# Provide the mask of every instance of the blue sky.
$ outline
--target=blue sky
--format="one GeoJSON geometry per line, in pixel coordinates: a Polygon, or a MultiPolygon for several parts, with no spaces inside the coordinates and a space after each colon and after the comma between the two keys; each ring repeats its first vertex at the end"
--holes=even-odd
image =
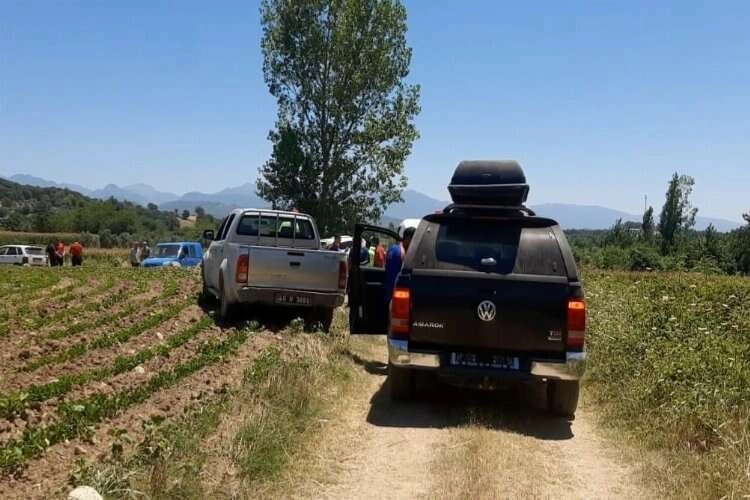
{"type": "MultiPolygon", "coordinates": [[[[520,160],[532,185],[530,203],[561,202],[602,205],[634,212],[642,211],[644,194],[659,208],[669,177],[674,170],[695,176],[694,202],[701,214],[736,219],[750,208],[750,29],[750,2],[566,2],[432,1],[407,1],[410,43],[414,50],[410,80],[422,85],[422,112],[417,121],[422,135],[406,165],[411,188],[447,199],[446,183],[460,159],[513,158],[520,160]]],[[[214,190],[248,181],[271,152],[266,136],[275,119],[275,105],[262,79],[258,5],[251,2],[132,1],[128,2],[0,0],[0,175],[23,173],[94,187],[145,182],[167,191],[214,190]]]]}

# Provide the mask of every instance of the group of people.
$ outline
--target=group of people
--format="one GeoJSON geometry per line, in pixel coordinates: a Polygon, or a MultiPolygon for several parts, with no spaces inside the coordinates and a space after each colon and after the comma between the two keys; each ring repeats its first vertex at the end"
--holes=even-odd
{"type": "Polygon", "coordinates": [[[129,256],[129,260],[132,266],[136,267],[140,266],[145,259],[149,258],[151,251],[147,241],[140,242],[136,241],[132,245],[129,256]]]}
{"type": "Polygon", "coordinates": [[[380,242],[378,236],[373,236],[371,239],[363,238],[362,247],[360,251],[360,265],[370,266],[382,268],[385,267],[386,259],[386,250],[380,242]]]}
{"type": "Polygon", "coordinates": [[[78,241],[73,242],[67,250],[64,241],[59,241],[55,243],[52,242],[47,245],[46,250],[49,266],[54,267],[61,267],[64,265],[66,253],[70,253],[72,266],[81,266],[83,261],[83,245],[78,241]]]}

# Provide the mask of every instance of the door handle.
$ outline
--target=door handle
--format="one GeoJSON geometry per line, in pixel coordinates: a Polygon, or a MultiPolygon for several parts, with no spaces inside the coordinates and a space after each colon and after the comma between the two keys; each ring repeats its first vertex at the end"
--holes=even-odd
{"type": "Polygon", "coordinates": [[[299,262],[291,262],[289,263],[291,267],[298,267],[302,264],[299,262]]]}

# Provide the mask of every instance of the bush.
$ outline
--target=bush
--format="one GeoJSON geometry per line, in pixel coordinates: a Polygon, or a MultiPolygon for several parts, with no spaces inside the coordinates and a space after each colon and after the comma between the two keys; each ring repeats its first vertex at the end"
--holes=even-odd
{"type": "Polygon", "coordinates": [[[633,271],[654,270],[659,270],[662,266],[661,257],[654,247],[644,246],[639,246],[631,249],[629,253],[629,263],[628,268],[633,271]]]}
{"type": "Polygon", "coordinates": [[[629,261],[628,251],[622,248],[614,246],[609,246],[602,249],[598,258],[597,266],[606,269],[627,269],[629,261]]]}

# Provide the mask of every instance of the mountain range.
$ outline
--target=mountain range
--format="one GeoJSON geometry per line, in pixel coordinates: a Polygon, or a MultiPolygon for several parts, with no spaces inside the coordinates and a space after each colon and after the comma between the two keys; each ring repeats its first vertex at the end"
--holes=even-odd
{"type": "MultiPolygon", "coordinates": [[[[190,192],[180,195],[173,193],[160,191],[147,184],[135,184],[121,187],[110,183],[103,188],[93,190],[74,184],[58,183],[29,175],[17,174],[7,178],[13,182],[41,187],[57,187],[66,188],[94,198],[106,199],[110,197],[143,205],[153,203],[163,210],[193,210],[197,206],[203,207],[207,213],[220,217],[226,214],[230,209],[241,207],[269,207],[268,203],[257,196],[254,183],[250,182],[234,187],[230,187],[214,193],[190,192]]],[[[557,203],[548,203],[530,206],[537,214],[555,219],[565,229],[606,229],[612,226],[617,219],[625,221],[641,221],[641,215],[628,213],[618,210],[600,206],[557,203]]],[[[414,190],[406,189],[403,194],[403,202],[390,206],[386,212],[383,222],[393,222],[412,217],[419,217],[443,208],[451,202],[434,198],[414,190]]],[[[718,231],[729,231],[740,226],[741,222],[724,219],[705,217],[696,217],[696,229],[701,230],[712,224],[718,231]]]]}

